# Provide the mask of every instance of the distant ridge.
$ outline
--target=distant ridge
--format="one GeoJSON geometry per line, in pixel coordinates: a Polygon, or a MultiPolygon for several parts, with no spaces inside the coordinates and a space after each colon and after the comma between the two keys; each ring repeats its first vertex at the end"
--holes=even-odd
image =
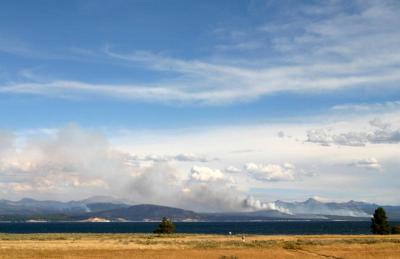
{"type": "Polygon", "coordinates": [[[129,207],[124,208],[120,208],[98,212],[90,213],[87,215],[111,219],[120,218],[131,221],[159,221],[163,217],[167,217],[172,219],[176,221],[194,221],[203,219],[201,215],[192,211],[176,208],[171,207],[148,204],[142,204],[138,205],[134,205],[129,207]]]}
{"type": "MultiPolygon", "coordinates": [[[[169,217],[176,221],[246,221],[269,220],[368,220],[379,205],[377,204],[354,201],[345,202],[341,203],[337,202],[325,202],[312,198],[302,202],[291,202],[277,201],[273,204],[280,210],[262,210],[216,213],[202,213],[184,209],[152,204],[147,204],[131,205],[113,197],[101,196],[96,196],[84,200],[64,202],[48,200],[43,201],[27,198],[22,199],[18,201],[0,200],[0,220],[7,221],[48,220],[55,221],[59,220],[70,221],[77,221],[86,220],[92,218],[102,218],[112,221],[158,221],[163,217],[169,217]]],[[[400,220],[400,206],[380,206],[385,209],[390,220],[400,220]]]]}

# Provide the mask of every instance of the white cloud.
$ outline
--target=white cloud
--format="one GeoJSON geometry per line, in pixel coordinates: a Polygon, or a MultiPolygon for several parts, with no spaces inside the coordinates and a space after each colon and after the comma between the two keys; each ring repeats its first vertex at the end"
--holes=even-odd
{"type": "Polygon", "coordinates": [[[381,170],[382,168],[382,166],[376,158],[372,157],[371,158],[363,159],[355,161],[354,161],[348,165],[353,166],[361,168],[376,170],[381,170]]]}
{"type": "Polygon", "coordinates": [[[193,166],[191,170],[191,179],[207,182],[210,181],[216,181],[224,179],[224,175],[220,170],[216,169],[212,169],[207,167],[193,166]]]}
{"type": "Polygon", "coordinates": [[[217,160],[217,158],[211,159],[207,158],[206,156],[193,154],[191,153],[180,153],[182,154],[172,155],[161,155],[157,154],[137,155],[131,155],[129,158],[129,163],[133,164],[137,164],[144,161],[145,163],[146,161],[153,162],[170,162],[174,161],[181,162],[199,162],[204,163],[209,162],[215,160],[217,160]]]}
{"type": "Polygon", "coordinates": [[[261,181],[290,181],[295,179],[294,171],[295,167],[290,163],[286,163],[282,165],[276,164],[261,164],[249,163],[245,165],[245,170],[255,178],[261,181]]]}
{"type": "Polygon", "coordinates": [[[353,104],[337,105],[333,107],[332,108],[333,111],[354,112],[380,112],[385,111],[383,112],[391,111],[395,111],[400,109],[400,101],[390,101],[381,103],[361,104],[353,104]]]}
{"type": "Polygon", "coordinates": [[[369,123],[373,130],[365,131],[354,131],[335,134],[331,130],[327,129],[316,129],[307,131],[307,142],[319,144],[325,146],[333,145],[356,146],[364,146],[367,144],[383,144],[381,143],[395,144],[400,143],[400,129],[392,129],[392,125],[388,123],[385,123],[380,120],[375,118],[369,122],[369,123]]]}
{"type": "MultiPolygon", "coordinates": [[[[390,129],[396,129],[400,126],[399,113],[380,113],[381,123],[373,120],[376,115],[365,114],[359,115],[349,114],[338,116],[334,115],[309,118],[300,118],[282,123],[276,123],[272,122],[263,124],[192,128],[161,132],[157,131],[148,131],[141,133],[135,131],[127,132],[125,137],[116,138],[112,141],[122,149],[134,153],[138,152],[146,154],[155,150],[161,153],[179,154],[184,150],[189,153],[198,154],[205,154],[209,157],[216,157],[220,158],[200,165],[220,170],[228,177],[232,176],[242,194],[253,194],[252,190],[266,189],[267,194],[255,195],[259,200],[283,199],[287,197],[291,199],[305,199],[317,195],[336,200],[362,199],[382,203],[395,204],[400,202],[395,194],[400,185],[390,180],[396,176],[400,151],[397,144],[384,143],[361,146],[335,145],[330,142],[328,147],[305,141],[305,132],[311,128],[319,128],[326,129],[329,136],[349,132],[373,132],[378,128],[372,124],[382,127],[386,124],[390,125],[390,129]],[[282,166],[286,161],[294,165],[294,180],[288,181],[259,181],[246,171],[243,165],[250,162],[259,165],[272,164],[282,166]],[[348,166],[351,161],[356,161],[374,156],[383,166],[385,174],[369,174],[360,176],[360,168],[348,166]],[[279,138],[276,133],[283,129],[286,135],[293,138],[279,138]],[[385,195],[378,195],[381,185],[386,185],[385,195]],[[276,191],[272,189],[287,189],[287,192],[276,191]],[[346,191],[337,192],[339,187],[346,191]],[[231,165],[233,170],[227,170],[231,165]]],[[[190,171],[192,165],[182,163],[186,173],[190,171]]]]}
{"type": "Polygon", "coordinates": [[[189,153],[182,153],[184,154],[179,154],[175,156],[174,157],[175,160],[182,162],[208,162],[213,160],[217,160],[216,158],[212,159],[208,159],[207,157],[189,153]]]}
{"type": "Polygon", "coordinates": [[[233,173],[233,174],[242,172],[243,171],[238,168],[233,166],[228,166],[225,170],[225,172],[232,173],[233,173]]]}

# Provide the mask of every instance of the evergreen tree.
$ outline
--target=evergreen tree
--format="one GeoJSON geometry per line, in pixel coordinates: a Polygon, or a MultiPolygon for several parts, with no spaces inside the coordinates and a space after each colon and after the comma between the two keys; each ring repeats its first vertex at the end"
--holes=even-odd
{"type": "Polygon", "coordinates": [[[376,209],[373,216],[371,226],[371,230],[373,234],[382,234],[380,235],[386,234],[390,234],[391,232],[391,228],[388,223],[386,213],[384,209],[380,207],[376,209]]]}
{"type": "Polygon", "coordinates": [[[175,233],[176,228],[175,226],[170,219],[168,219],[165,217],[163,217],[161,222],[156,230],[153,231],[153,233],[164,234],[170,234],[175,233]]]}

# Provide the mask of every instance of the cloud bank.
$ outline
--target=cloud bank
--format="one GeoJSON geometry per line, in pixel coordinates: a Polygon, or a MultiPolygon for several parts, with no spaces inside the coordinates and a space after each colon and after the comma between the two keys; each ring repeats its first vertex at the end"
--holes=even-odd
{"type": "Polygon", "coordinates": [[[368,131],[360,132],[347,132],[336,134],[326,129],[319,129],[309,130],[307,133],[307,142],[315,143],[324,146],[336,145],[351,146],[364,146],[367,144],[396,144],[400,143],[400,129],[393,129],[391,124],[385,123],[378,119],[373,119],[369,123],[372,129],[368,131]]]}
{"type": "Polygon", "coordinates": [[[204,166],[193,165],[189,171],[174,166],[171,161],[189,162],[197,163],[205,160],[192,154],[169,156],[145,156],[140,159],[130,154],[113,148],[104,136],[95,132],[82,129],[75,125],[69,125],[50,134],[29,137],[24,145],[17,147],[14,135],[5,131],[0,134],[0,185],[4,195],[15,198],[32,197],[43,199],[49,198],[63,200],[80,199],[95,195],[109,195],[125,199],[135,203],[147,203],[168,205],[201,211],[236,211],[246,209],[257,209],[244,202],[247,196],[235,183],[232,177],[219,170],[204,166]]]}
{"type": "Polygon", "coordinates": [[[374,170],[381,170],[382,168],[382,166],[376,158],[372,157],[370,158],[354,161],[348,165],[352,166],[374,170]]]}

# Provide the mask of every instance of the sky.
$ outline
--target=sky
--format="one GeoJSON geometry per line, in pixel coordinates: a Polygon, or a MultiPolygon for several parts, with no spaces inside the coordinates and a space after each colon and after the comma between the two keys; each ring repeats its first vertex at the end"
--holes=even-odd
{"type": "Polygon", "coordinates": [[[274,200],[300,201],[313,197],[326,201],[342,201],[355,200],[385,204],[399,205],[400,133],[400,2],[387,0],[375,1],[296,1],[292,0],[190,1],[117,0],[111,1],[78,0],[74,1],[53,1],[3,0],[0,7],[0,198],[15,200],[25,197],[40,199],[75,200],[97,195],[108,195],[134,203],[150,203],[174,206],[201,211],[231,211],[274,207],[274,200]]]}

